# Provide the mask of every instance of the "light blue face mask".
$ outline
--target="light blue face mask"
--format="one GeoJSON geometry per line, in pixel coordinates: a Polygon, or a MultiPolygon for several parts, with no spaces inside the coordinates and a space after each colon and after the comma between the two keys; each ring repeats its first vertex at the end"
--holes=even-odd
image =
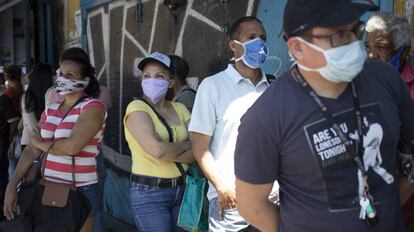
{"type": "Polygon", "coordinates": [[[392,65],[397,71],[400,71],[401,67],[401,58],[402,54],[405,49],[405,46],[401,46],[395,55],[388,60],[388,63],[392,65]]]}
{"type": "Polygon", "coordinates": [[[233,40],[237,43],[243,46],[244,50],[244,52],[242,56],[234,60],[237,61],[235,62],[242,60],[245,65],[253,69],[257,69],[263,66],[264,63],[268,55],[268,48],[266,44],[262,39],[258,38],[251,40],[244,43],[242,43],[236,40],[233,40]]]}
{"type": "Polygon", "coordinates": [[[295,37],[315,50],[321,52],[324,56],[326,61],[326,65],[322,67],[318,68],[309,68],[301,64],[297,63],[298,67],[306,71],[319,72],[321,76],[330,81],[336,83],[346,82],[350,82],[360,73],[363,68],[366,57],[366,52],[362,48],[362,43],[358,40],[346,45],[325,50],[321,48],[314,44],[310,43],[299,37],[295,37]]]}

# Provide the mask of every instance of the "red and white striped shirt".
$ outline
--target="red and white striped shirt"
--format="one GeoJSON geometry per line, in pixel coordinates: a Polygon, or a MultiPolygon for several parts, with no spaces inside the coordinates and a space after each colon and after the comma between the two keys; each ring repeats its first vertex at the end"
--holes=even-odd
{"type": "MultiPolygon", "coordinates": [[[[70,137],[73,128],[78,118],[82,112],[90,108],[95,107],[105,109],[104,105],[99,100],[87,97],[70,110],[66,117],[62,120],[65,114],[60,111],[62,103],[53,103],[47,106],[47,108],[42,115],[43,124],[41,130],[41,135],[44,141],[52,141],[54,136],[55,141],[61,140],[70,137]]],[[[75,179],[77,187],[97,183],[98,179],[96,169],[96,162],[95,157],[98,153],[103,136],[105,126],[105,122],[98,132],[82,150],[82,151],[74,155],[75,159],[75,179]]],[[[45,179],[55,182],[72,184],[72,156],[55,155],[49,152],[45,165],[45,179]]]]}

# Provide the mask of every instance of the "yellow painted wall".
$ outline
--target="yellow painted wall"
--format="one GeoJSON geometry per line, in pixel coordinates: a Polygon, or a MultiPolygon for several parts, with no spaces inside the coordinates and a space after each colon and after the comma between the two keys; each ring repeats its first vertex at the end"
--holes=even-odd
{"type": "Polygon", "coordinates": [[[412,0],[394,0],[394,13],[401,16],[405,16],[409,15],[407,11],[411,11],[411,19],[409,19],[410,21],[412,35],[411,42],[411,52],[414,53],[414,12],[414,7],[410,8],[412,9],[407,9],[407,2],[411,1],[412,2],[414,1],[412,0]]]}
{"type": "Polygon", "coordinates": [[[67,27],[65,28],[66,32],[66,41],[68,41],[77,40],[80,35],[77,35],[75,21],[75,12],[78,10],[80,10],[80,0],[66,0],[66,9],[67,9],[66,13],[67,27]]]}
{"type": "Polygon", "coordinates": [[[401,16],[405,14],[405,0],[394,0],[394,12],[399,15],[401,16]]]}

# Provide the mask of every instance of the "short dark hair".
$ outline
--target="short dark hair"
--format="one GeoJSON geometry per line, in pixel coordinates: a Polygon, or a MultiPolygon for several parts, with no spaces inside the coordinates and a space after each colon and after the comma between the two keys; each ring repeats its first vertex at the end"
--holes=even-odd
{"type": "Polygon", "coordinates": [[[188,64],[185,59],[179,56],[175,55],[170,55],[172,69],[172,73],[175,79],[176,78],[182,85],[186,84],[186,77],[187,77],[189,72],[189,68],[188,64]]]}
{"type": "Polygon", "coordinates": [[[229,36],[231,40],[233,40],[238,39],[240,34],[241,24],[245,22],[257,21],[258,22],[262,25],[263,25],[262,21],[257,18],[253,16],[246,16],[238,19],[231,25],[229,32],[229,36]]]}
{"type": "Polygon", "coordinates": [[[4,70],[4,74],[6,74],[7,78],[8,79],[12,81],[16,81],[20,82],[22,71],[21,73],[21,68],[17,65],[8,65],[10,66],[6,66],[4,70]]]}
{"type": "Polygon", "coordinates": [[[100,93],[100,87],[95,75],[95,68],[91,65],[89,57],[87,53],[82,49],[77,47],[73,47],[73,48],[66,49],[61,56],[60,62],[67,60],[73,61],[77,63],[81,66],[80,69],[82,78],[84,78],[89,77],[90,79],[89,84],[85,90],[85,93],[93,97],[98,97],[100,93]]]}

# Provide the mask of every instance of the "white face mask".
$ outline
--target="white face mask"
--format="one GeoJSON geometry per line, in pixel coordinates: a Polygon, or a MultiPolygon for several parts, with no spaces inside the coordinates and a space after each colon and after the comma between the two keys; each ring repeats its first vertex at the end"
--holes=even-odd
{"type": "Polygon", "coordinates": [[[361,41],[358,40],[354,42],[347,45],[337,47],[325,50],[311,43],[310,43],[299,37],[295,37],[317,51],[322,52],[326,60],[326,66],[318,68],[309,68],[298,63],[297,66],[306,71],[312,71],[319,72],[321,76],[328,80],[332,82],[338,83],[343,82],[350,82],[360,73],[363,68],[366,58],[366,54],[363,49],[361,41]]]}
{"type": "Polygon", "coordinates": [[[67,79],[62,76],[58,75],[57,79],[56,80],[56,91],[61,95],[65,95],[70,93],[84,91],[82,90],[86,89],[89,84],[89,79],[85,80],[77,80],[67,79]]]}

